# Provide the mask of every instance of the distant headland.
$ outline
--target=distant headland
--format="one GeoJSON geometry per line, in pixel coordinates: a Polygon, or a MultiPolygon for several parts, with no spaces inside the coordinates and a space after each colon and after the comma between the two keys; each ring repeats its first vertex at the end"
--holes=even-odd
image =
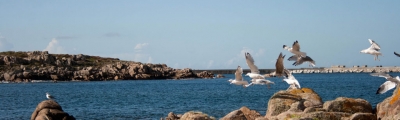
{"type": "Polygon", "coordinates": [[[111,80],[140,80],[163,79],[179,79],[202,78],[212,78],[214,75],[205,71],[201,72],[195,73],[189,68],[181,69],[176,69],[169,67],[165,64],[154,64],[120,60],[117,58],[112,58],[79,54],[75,55],[65,54],[49,54],[48,51],[8,51],[4,52],[0,52],[0,81],[5,82],[30,82],[38,80],[51,80],[55,82],[60,81],[88,81],[111,80]]]}

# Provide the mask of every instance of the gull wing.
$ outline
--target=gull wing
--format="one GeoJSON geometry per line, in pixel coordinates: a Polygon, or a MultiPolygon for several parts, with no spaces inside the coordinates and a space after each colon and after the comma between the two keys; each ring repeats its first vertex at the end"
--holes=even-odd
{"type": "Polygon", "coordinates": [[[252,56],[250,55],[251,54],[246,52],[245,54],[246,62],[249,67],[251,71],[251,73],[257,73],[258,75],[259,72],[258,67],[254,64],[254,60],[252,56]]]}
{"type": "Polygon", "coordinates": [[[290,61],[297,61],[298,57],[298,55],[293,55],[286,60],[290,61]]]}
{"type": "Polygon", "coordinates": [[[243,70],[240,66],[238,66],[236,71],[235,74],[235,79],[238,81],[243,81],[243,76],[242,78],[243,70]]]}
{"type": "Polygon", "coordinates": [[[275,73],[276,71],[275,75],[278,76],[282,76],[282,74],[284,71],[283,58],[284,60],[285,55],[282,55],[282,53],[280,53],[276,62],[276,69],[275,73]]]}
{"type": "Polygon", "coordinates": [[[284,69],[284,76],[289,79],[293,79],[294,77],[290,71],[286,69],[284,69]]]}
{"type": "Polygon", "coordinates": [[[295,66],[300,65],[304,62],[310,62],[311,64],[311,65],[315,66],[315,62],[311,57],[307,56],[305,57],[299,57],[299,59],[295,60],[297,61],[292,64],[293,65],[295,66]]]}
{"type": "Polygon", "coordinates": [[[368,39],[370,43],[371,44],[370,49],[375,49],[373,50],[379,51],[380,50],[380,46],[373,40],[372,39],[368,39]]]}
{"type": "Polygon", "coordinates": [[[376,93],[377,94],[382,94],[388,91],[389,90],[390,90],[396,87],[396,83],[395,83],[391,81],[387,81],[383,83],[378,89],[376,93]]]}
{"type": "Polygon", "coordinates": [[[376,73],[372,73],[369,75],[377,77],[383,77],[387,79],[390,78],[392,78],[392,76],[386,73],[380,72],[376,73]]]}
{"type": "Polygon", "coordinates": [[[300,51],[300,46],[297,40],[293,43],[292,48],[292,50],[296,51],[300,51]]]}
{"type": "Polygon", "coordinates": [[[394,53],[395,55],[399,57],[400,57],[400,54],[395,52],[394,53]]]}

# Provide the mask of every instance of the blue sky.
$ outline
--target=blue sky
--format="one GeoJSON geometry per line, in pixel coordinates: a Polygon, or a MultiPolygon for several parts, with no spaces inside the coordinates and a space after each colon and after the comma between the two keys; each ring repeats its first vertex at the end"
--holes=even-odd
{"type": "MultiPolygon", "coordinates": [[[[299,41],[302,50],[315,60],[317,67],[328,67],[336,65],[400,66],[400,58],[393,55],[394,51],[400,52],[400,20],[400,1],[391,0],[385,1],[364,0],[342,1],[330,1],[322,0],[318,1],[304,0],[280,1],[206,0],[197,1],[177,0],[170,1],[160,0],[146,0],[102,1],[94,0],[46,1],[15,0],[11,1],[0,1],[0,51],[22,51],[47,50],[51,53],[74,54],[83,54],[107,57],[113,57],[146,63],[164,63],[174,68],[213,69],[234,69],[239,65],[248,68],[245,62],[244,52],[251,52],[259,68],[274,68],[276,60],[280,52],[288,56],[292,54],[281,48],[284,44],[291,45],[295,40],[299,41]],[[380,57],[381,61],[374,61],[372,55],[361,54],[360,51],[369,47],[368,39],[373,39],[381,46],[384,57],[380,57]]],[[[285,67],[290,68],[297,68],[308,67],[308,65],[292,66],[292,61],[285,61],[285,67]]]]}

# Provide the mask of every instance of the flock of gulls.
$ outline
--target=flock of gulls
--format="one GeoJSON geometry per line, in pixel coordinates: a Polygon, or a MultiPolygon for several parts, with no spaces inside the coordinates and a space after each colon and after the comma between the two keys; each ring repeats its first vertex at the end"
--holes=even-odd
{"type": "MultiPolygon", "coordinates": [[[[260,74],[260,72],[258,68],[255,64],[254,60],[250,53],[246,52],[245,55],[246,62],[249,68],[250,68],[250,72],[245,75],[251,78],[250,83],[246,80],[245,81],[242,75],[244,70],[239,66],[237,68],[235,74],[235,79],[228,80],[231,84],[238,85],[242,86],[246,88],[253,85],[265,85],[269,88],[275,83],[269,80],[265,79],[266,76],[260,74]]],[[[287,90],[292,89],[300,89],[301,87],[298,81],[289,70],[285,69],[284,64],[283,65],[285,56],[280,53],[278,57],[275,65],[276,69],[271,75],[278,77],[283,77],[283,81],[285,81],[289,86],[287,90]]],[[[296,61],[291,65],[297,66],[303,64],[304,62],[308,62],[310,67],[315,67],[315,61],[304,52],[300,51],[300,45],[297,40],[293,43],[292,47],[288,47],[287,45],[283,45],[283,49],[288,51],[294,54],[287,59],[289,61],[296,61]]],[[[400,82],[399,76],[394,77],[386,73],[372,73],[369,75],[373,76],[386,78],[387,81],[382,84],[377,90],[376,94],[382,94],[396,87],[400,82]]],[[[369,48],[360,51],[360,53],[370,54],[374,56],[374,60],[381,61],[378,57],[380,54],[382,57],[382,53],[380,51],[380,47],[373,39],[368,39],[371,45],[369,48]]],[[[54,100],[55,98],[48,93],[46,93],[47,99],[54,100]]],[[[396,56],[400,57],[399,53],[393,52],[396,56]]]]}
{"type": "MultiPolygon", "coordinates": [[[[266,85],[269,89],[273,83],[272,81],[265,79],[268,76],[261,75],[259,70],[255,63],[253,58],[250,53],[246,52],[245,55],[246,62],[249,68],[250,68],[250,72],[245,75],[251,78],[250,83],[242,77],[243,71],[242,66],[238,66],[235,73],[235,79],[228,80],[231,84],[243,86],[245,88],[246,88],[252,85],[266,85]]],[[[271,75],[277,77],[283,77],[283,81],[285,81],[289,86],[286,90],[293,89],[300,89],[301,87],[298,81],[289,70],[285,69],[284,65],[284,61],[285,55],[282,55],[282,51],[278,57],[276,61],[275,68],[275,72],[272,72],[271,75]]],[[[309,63],[309,67],[313,67],[316,65],[314,60],[304,52],[300,51],[300,45],[297,40],[293,43],[292,47],[288,47],[287,45],[283,45],[283,49],[288,51],[293,54],[286,60],[295,62],[291,65],[297,66],[307,62],[309,63]]],[[[387,81],[382,84],[377,90],[376,94],[382,94],[396,87],[400,80],[399,76],[394,77],[386,73],[379,72],[377,73],[372,73],[369,75],[373,76],[386,78],[387,81]]],[[[377,57],[383,55],[380,51],[380,47],[373,39],[367,39],[371,44],[369,48],[360,51],[360,53],[370,54],[374,56],[374,61],[381,60],[377,57]]],[[[396,56],[400,57],[399,53],[393,52],[396,56]]]]}

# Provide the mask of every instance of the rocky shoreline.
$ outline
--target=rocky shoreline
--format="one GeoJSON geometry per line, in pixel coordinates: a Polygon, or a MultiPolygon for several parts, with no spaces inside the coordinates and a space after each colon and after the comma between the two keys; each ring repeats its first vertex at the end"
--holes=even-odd
{"type": "MultiPolygon", "coordinates": [[[[392,96],[385,99],[376,106],[376,108],[372,108],[372,105],[366,100],[358,98],[353,98],[339,97],[335,99],[324,102],[318,94],[310,88],[283,90],[276,92],[268,101],[268,107],[264,117],[258,112],[247,107],[243,106],[239,109],[226,114],[225,116],[218,119],[223,120],[396,120],[400,119],[400,100],[398,99],[400,95],[400,85],[398,85],[392,96]]],[[[31,116],[31,120],[44,119],[57,119],[74,120],[75,118],[62,110],[61,106],[56,102],[52,100],[45,100],[38,104],[31,116]]],[[[210,116],[205,112],[197,111],[189,111],[183,114],[176,114],[171,112],[165,117],[160,120],[216,120],[217,118],[210,116]]]]}
{"type": "Polygon", "coordinates": [[[162,79],[179,79],[202,78],[213,78],[215,75],[205,71],[194,73],[190,68],[180,69],[174,69],[164,64],[157,64],[143,63],[131,61],[124,61],[117,58],[107,58],[96,56],[92,56],[80,54],[76,55],[62,54],[50,54],[46,51],[41,51],[19,52],[10,51],[6,52],[0,52],[0,81],[5,82],[30,82],[33,80],[43,80],[64,81],[80,80],[87,81],[112,80],[139,80],[162,79]]]}
{"type": "MultiPolygon", "coordinates": [[[[222,120],[382,120],[396,120],[400,119],[400,100],[398,100],[400,93],[399,85],[398,85],[392,96],[387,98],[378,104],[376,108],[372,108],[371,104],[367,100],[356,98],[339,97],[334,100],[323,102],[319,95],[310,88],[295,89],[279,91],[269,98],[267,111],[264,117],[260,113],[245,106],[231,112],[219,119],[222,120]]],[[[215,118],[206,114],[207,113],[190,111],[183,114],[177,114],[170,112],[167,117],[160,119],[171,120],[215,120],[215,118]]]]}

